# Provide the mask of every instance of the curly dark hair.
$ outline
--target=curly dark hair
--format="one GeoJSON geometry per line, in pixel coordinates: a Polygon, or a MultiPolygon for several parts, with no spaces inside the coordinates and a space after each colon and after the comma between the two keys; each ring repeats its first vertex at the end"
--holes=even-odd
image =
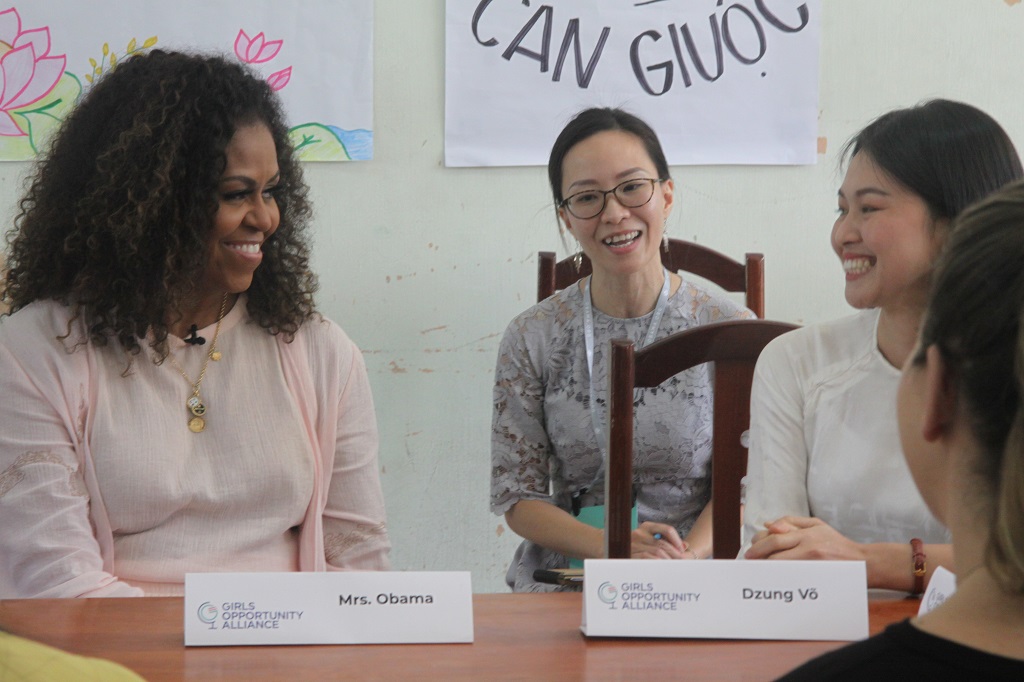
{"type": "Polygon", "coordinates": [[[7,240],[9,261],[1,300],[9,304],[12,313],[37,300],[54,299],[72,307],[73,319],[84,316],[92,342],[103,345],[113,338],[130,353],[137,354],[148,329],[155,335],[151,344],[161,358],[167,355],[168,319],[180,314],[178,305],[196,294],[209,254],[207,241],[218,205],[216,190],[226,164],[225,150],[237,128],[262,123],[270,129],[276,148],[281,180],[276,194],[281,224],[263,246],[263,257],[248,291],[248,313],[264,330],[290,338],[315,311],[313,297],[318,281],[309,268],[309,247],[306,232],[311,213],[301,169],[294,155],[280,102],[267,83],[242,64],[221,57],[154,50],[125,60],[93,86],[60,127],[47,155],[38,165],[7,240]]]}

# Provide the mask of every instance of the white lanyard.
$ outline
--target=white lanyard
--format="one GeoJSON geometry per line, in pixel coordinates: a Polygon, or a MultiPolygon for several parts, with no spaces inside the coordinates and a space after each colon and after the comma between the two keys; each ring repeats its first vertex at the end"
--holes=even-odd
{"type": "MultiPolygon", "coordinates": [[[[593,306],[590,288],[591,277],[588,277],[584,285],[583,300],[584,334],[588,374],[590,410],[593,428],[602,457],[602,463],[607,459],[606,442],[603,437],[604,431],[603,421],[597,407],[596,394],[593,378],[594,348],[594,329],[593,306]]],[[[670,284],[670,275],[668,270],[664,268],[664,281],[641,348],[646,347],[656,338],[660,323],[667,306],[670,284]]],[[[599,469],[598,477],[602,475],[599,469]]]]}

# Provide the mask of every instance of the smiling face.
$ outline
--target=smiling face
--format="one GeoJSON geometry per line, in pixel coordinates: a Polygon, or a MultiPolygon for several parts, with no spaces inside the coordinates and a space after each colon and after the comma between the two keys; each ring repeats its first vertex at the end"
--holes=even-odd
{"type": "MultiPolygon", "coordinates": [[[[604,210],[595,217],[583,220],[575,217],[564,208],[559,208],[559,215],[592,263],[596,274],[627,275],[642,271],[646,268],[661,269],[660,248],[665,221],[670,213],[673,200],[673,185],[671,180],[655,184],[651,201],[639,207],[627,208],[620,203],[614,194],[607,194],[604,210]]],[[[659,175],[641,140],[633,134],[619,130],[607,130],[595,134],[574,145],[565,156],[562,165],[562,197],[568,197],[587,190],[611,190],[625,181],[633,179],[658,179],[659,175]]]]}
{"type": "Polygon", "coordinates": [[[218,297],[226,293],[238,294],[250,288],[254,272],[262,260],[261,246],[276,230],[280,221],[280,214],[274,194],[279,178],[276,148],[269,129],[262,123],[238,128],[226,148],[226,166],[217,186],[218,208],[215,214],[209,240],[209,259],[204,280],[204,295],[218,297]]]}
{"type": "Polygon", "coordinates": [[[838,195],[839,214],[832,231],[832,245],[841,261],[846,277],[845,295],[848,303],[855,308],[894,307],[904,305],[923,308],[933,263],[939,251],[944,233],[943,226],[933,219],[928,206],[921,198],[891,178],[865,153],[858,153],[852,159],[838,195]]]}

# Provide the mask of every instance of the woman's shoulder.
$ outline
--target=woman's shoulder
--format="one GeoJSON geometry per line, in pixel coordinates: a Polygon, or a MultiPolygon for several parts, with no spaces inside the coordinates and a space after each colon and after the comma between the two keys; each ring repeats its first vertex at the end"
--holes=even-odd
{"type": "Polygon", "coordinates": [[[580,315],[576,314],[583,299],[578,286],[573,285],[532,306],[515,317],[507,326],[499,344],[495,376],[509,378],[527,375],[539,378],[545,376],[550,363],[557,358],[564,360],[571,358],[571,349],[579,343],[578,322],[580,315]]]}
{"type": "Polygon", "coordinates": [[[802,680],[861,680],[874,678],[891,679],[958,679],[1019,680],[1024,672],[1024,662],[991,654],[924,632],[905,620],[889,626],[881,633],[870,638],[831,652],[812,660],[780,678],[780,682],[798,682],[802,680]]]}
{"type": "Polygon", "coordinates": [[[844,381],[849,377],[862,375],[862,371],[872,367],[876,311],[863,311],[832,321],[805,326],[781,335],[773,340],[764,348],[757,362],[757,374],[764,380],[775,383],[795,381],[806,387],[831,385],[836,381],[844,381]]]}
{"type": "Polygon", "coordinates": [[[306,375],[311,379],[320,399],[331,402],[352,386],[365,386],[367,371],[362,353],[354,341],[333,321],[315,312],[310,318],[305,321],[291,339],[282,334],[277,335],[276,339],[284,362],[286,375],[293,371],[296,375],[306,375]]]}
{"type": "Polygon", "coordinates": [[[571,323],[575,318],[582,300],[582,294],[578,286],[574,284],[533,305],[513,318],[506,328],[505,339],[532,339],[550,337],[571,323]]]}
{"type": "Polygon", "coordinates": [[[913,627],[904,621],[887,629],[881,633],[862,641],[851,644],[813,659],[784,675],[777,682],[799,682],[803,680],[861,680],[879,677],[886,679],[924,679],[916,674],[924,674],[920,668],[914,668],[920,663],[917,652],[907,648],[894,634],[894,629],[909,628],[913,627]]]}
{"type": "MultiPolygon", "coordinates": [[[[304,322],[294,336],[292,343],[302,343],[305,351],[313,358],[331,358],[342,364],[349,364],[361,356],[361,352],[355,343],[337,323],[319,313],[315,313],[304,322]]],[[[290,345],[283,336],[279,339],[284,342],[285,347],[290,345]]]]}
{"type": "Polygon", "coordinates": [[[73,315],[70,306],[55,300],[39,300],[31,303],[12,314],[0,318],[0,343],[13,348],[25,344],[38,350],[39,346],[47,346],[56,341],[58,336],[70,335],[67,340],[68,344],[74,345],[73,337],[81,335],[81,329],[68,327],[73,315]]]}
{"type": "Polygon", "coordinates": [[[37,325],[43,322],[58,320],[65,324],[72,315],[71,308],[68,304],[52,299],[34,301],[14,312],[0,318],[0,324],[5,325],[11,324],[18,325],[37,325]]]}
{"type": "Polygon", "coordinates": [[[840,362],[849,361],[869,353],[873,346],[877,316],[877,310],[867,310],[834,320],[803,326],[779,336],[768,344],[762,354],[771,357],[802,358],[817,366],[840,362]]]}
{"type": "Polygon", "coordinates": [[[675,311],[675,315],[691,319],[700,324],[715,322],[753,318],[753,314],[743,305],[729,297],[728,293],[680,272],[682,282],[670,299],[670,307],[675,311]]]}
{"type": "Polygon", "coordinates": [[[0,375],[4,381],[30,381],[42,390],[63,386],[76,386],[89,374],[91,345],[88,341],[84,324],[81,320],[71,321],[73,314],[69,307],[56,301],[37,301],[0,320],[0,361],[3,365],[0,375]]]}

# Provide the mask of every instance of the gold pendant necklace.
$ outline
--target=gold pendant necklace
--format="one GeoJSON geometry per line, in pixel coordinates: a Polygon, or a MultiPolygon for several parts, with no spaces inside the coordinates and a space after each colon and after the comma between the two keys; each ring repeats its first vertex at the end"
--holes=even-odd
{"type": "Polygon", "coordinates": [[[203,364],[198,378],[194,383],[175,359],[173,352],[169,352],[168,358],[173,366],[192,387],[192,394],[186,401],[186,409],[191,416],[188,421],[188,428],[194,433],[201,433],[206,427],[205,416],[207,412],[207,408],[201,397],[200,389],[209,365],[210,360],[219,361],[222,356],[216,345],[222,320],[224,316],[228,294],[226,293],[223,299],[210,349],[203,364]]]}

